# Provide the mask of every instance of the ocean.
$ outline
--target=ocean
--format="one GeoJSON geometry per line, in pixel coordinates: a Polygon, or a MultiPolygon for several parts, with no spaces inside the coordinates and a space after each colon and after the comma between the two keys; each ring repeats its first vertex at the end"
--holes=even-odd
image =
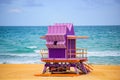
{"type": "MultiPolygon", "coordinates": [[[[45,40],[40,39],[40,36],[42,36],[46,34],[47,32],[47,26],[0,26],[0,64],[19,64],[23,63],[25,64],[44,63],[40,61],[41,56],[39,53],[40,49],[46,48],[45,44],[45,40]]],[[[75,26],[74,28],[76,36],[89,36],[89,38],[87,39],[78,39],[77,42],[77,47],[80,48],[87,48],[88,50],[88,63],[93,64],[107,64],[111,65],[115,64],[116,65],[120,65],[120,26],[75,26]]]]}

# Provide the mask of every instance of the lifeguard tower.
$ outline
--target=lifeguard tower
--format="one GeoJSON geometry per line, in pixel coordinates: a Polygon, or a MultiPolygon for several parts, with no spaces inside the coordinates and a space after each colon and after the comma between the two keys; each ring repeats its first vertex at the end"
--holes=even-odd
{"type": "Polygon", "coordinates": [[[79,74],[80,71],[86,74],[90,71],[89,68],[90,67],[83,62],[86,62],[87,60],[87,49],[83,48],[76,48],[76,39],[85,39],[89,37],[85,36],[75,36],[74,27],[73,29],[73,24],[69,23],[65,23],[61,24],[62,23],[57,23],[53,25],[48,27],[48,31],[46,35],[41,37],[41,39],[45,39],[46,41],[46,43],[47,49],[44,49],[40,50],[40,52],[42,56],[41,61],[45,62],[44,68],[43,71],[44,74],[47,70],[52,73],[65,72],[70,71],[70,67],[74,67],[76,74],[79,74]]]}

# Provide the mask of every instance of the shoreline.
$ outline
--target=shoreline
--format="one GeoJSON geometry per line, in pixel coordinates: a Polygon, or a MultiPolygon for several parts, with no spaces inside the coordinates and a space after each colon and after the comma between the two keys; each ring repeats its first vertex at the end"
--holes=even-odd
{"type": "MultiPolygon", "coordinates": [[[[39,80],[37,79],[42,80],[42,79],[47,80],[59,80],[63,79],[63,80],[67,79],[71,80],[75,79],[76,80],[91,80],[89,79],[94,80],[120,80],[119,73],[120,75],[120,65],[94,65],[92,64],[93,71],[89,72],[91,73],[85,74],[81,74],[76,76],[76,74],[59,74],[59,77],[58,74],[54,74],[52,75],[48,73],[45,73],[45,75],[42,75],[42,71],[44,66],[43,64],[0,64],[0,71],[1,71],[0,75],[0,79],[3,80],[27,80],[25,79],[34,80],[39,80]],[[40,76],[35,76],[35,74],[40,74],[40,76]]],[[[74,71],[74,69],[70,69],[73,71],[74,71]]]]}
{"type": "MultiPolygon", "coordinates": [[[[18,65],[20,64],[25,65],[23,64],[28,65],[26,64],[31,65],[29,64],[34,65],[44,65],[46,63],[42,62],[38,62],[40,63],[0,63],[0,65],[8,64],[9,65],[15,65],[13,64],[18,65]]],[[[108,65],[113,66],[120,66],[120,64],[115,63],[117,64],[103,64],[105,63],[101,64],[91,63],[87,62],[88,65],[101,65],[99,66],[103,65],[110,66],[108,65]]]]}

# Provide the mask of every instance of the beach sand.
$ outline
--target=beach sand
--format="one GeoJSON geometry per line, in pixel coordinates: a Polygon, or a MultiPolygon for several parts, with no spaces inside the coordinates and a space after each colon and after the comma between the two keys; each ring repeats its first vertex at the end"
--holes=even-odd
{"type": "Polygon", "coordinates": [[[0,80],[120,80],[120,66],[116,65],[93,65],[93,69],[94,69],[93,71],[87,74],[82,74],[78,75],[74,74],[53,74],[47,73],[43,75],[41,74],[43,69],[43,64],[0,64],[0,80]],[[34,76],[37,74],[39,76],[34,76]]]}

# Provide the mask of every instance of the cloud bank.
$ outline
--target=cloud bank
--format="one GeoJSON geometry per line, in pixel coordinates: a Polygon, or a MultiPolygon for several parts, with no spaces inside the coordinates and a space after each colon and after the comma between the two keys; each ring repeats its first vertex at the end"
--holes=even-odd
{"type": "Polygon", "coordinates": [[[8,10],[10,11],[8,12],[13,13],[21,13],[23,11],[19,8],[13,8],[8,10]]]}

